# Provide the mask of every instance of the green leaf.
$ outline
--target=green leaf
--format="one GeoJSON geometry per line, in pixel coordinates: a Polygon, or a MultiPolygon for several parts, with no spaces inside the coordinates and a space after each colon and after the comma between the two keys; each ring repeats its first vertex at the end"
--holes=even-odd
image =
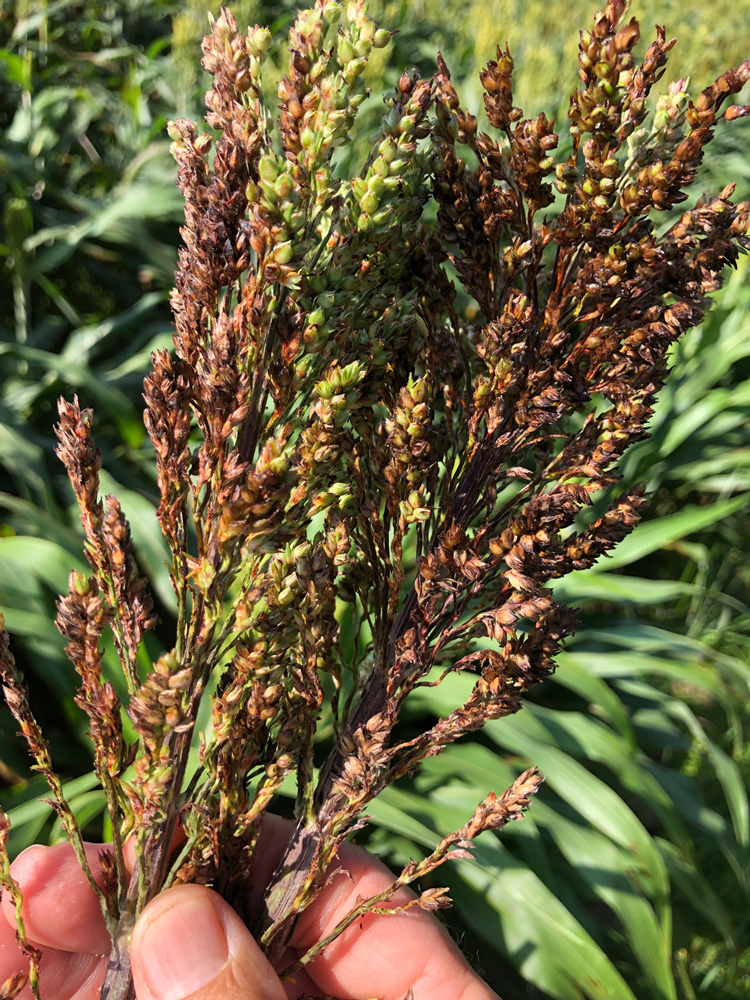
{"type": "MultiPolygon", "coordinates": [[[[101,787],[72,796],[68,800],[71,808],[82,831],[101,815],[106,809],[106,797],[101,787]]],[[[58,816],[54,821],[49,837],[49,844],[68,842],[68,838],[63,828],[61,820],[58,816]]]]}
{"type": "MultiPolygon", "coordinates": [[[[68,385],[80,390],[86,397],[99,403],[117,422],[118,428],[126,440],[138,442],[143,438],[142,424],[132,404],[126,395],[110,384],[105,384],[88,368],[70,359],[24,345],[10,344],[0,344],[0,358],[4,355],[16,357],[41,366],[43,370],[58,377],[68,385]]],[[[87,405],[87,401],[84,397],[82,405],[87,405]]]]}
{"type": "Polygon", "coordinates": [[[4,75],[9,82],[15,84],[22,90],[29,90],[31,85],[30,75],[31,71],[31,63],[20,55],[6,48],[0,48],[0,62],[4,67],[4,75]]]}
{"type": "MultiPolygon", "coordinates": [[[[604,836],[580,824],[571,822],[558,812],[554,812],[542,803],[540,808],[551,813],[546,827],[562,853],[574,868],[575,876],[583,879],[600,899],[614,911],[621,923],[628,941],[649,984],[649,995],[656,1000],[676,1000],[675,986],[671,970],[671,940],[660,924],[652,907],[641,895],[629,877],[630,860],[628,854],[604,836]]],[[[539,805],[535,802],[534,807],[539,822],[539,805]]]]}
{"type": "Polygon", "coordinates": [[[155,307],[165,302],[167,298],[166,294],[161,292],[151,292],[139,298],[134,305],[115,316],[91,326],[82,327],[74,331],[67,339],[61,356],[67,360],[81,364],[87,364],[103,350],[112,336],[122,331],[140,326],[144,317],[153,311],[155,307]]]}
{"type": "MultiPolygon", "coordinates": [[[[560,879],[560,862],[547,856],[541,864],[538,851],[530,858],[528,852],[529,840],[544,849],[536,828],[554,842],[572,867],[569,880],[575,893],[585,886],[612,910],[621,923],[629,945],[649,983],[649,997],[674,998],[674,987],[670,965],[671,952],[668,929],[662,929],[648,900],[644,898],[631,876],[632,860],[629,853],[584,823],[575,822],[550,801],[543,785],[523,822],[510,824],[501,834],[503,842],[522,851],[528,866],[550,886],[560,879]]],[[[449,823],[460,825],[464,819],[455,816],[453,810],[460,806],[466,817],[489,787],[497,791],[511,783],[516,773],[508,764],[484,746],[458,745],[423,764],[423,775],[417,781],[421,789],[434,785],[428,796],[439,808],[443,826],[449,823]]],[[[589,905],[587,901],[580,901],[581,908],[589,905]]]]}
{"type": "MultiPolygon", "coordinates": [[[[30,794],[34,797],[16,806],[11,805],[7,812],[11,825],[11,831],[9,839],[9,853],[13,857],[26,847],[37,842],[37,837],[47,821],[55,814],[50,803],[35,796],[40,795],[48,796],[52,793],[43,777],[36,777],[31,780],[23,791],[24,796],[30,794]]],[[[63,791],[68,801],[82,795],[98,786],[98,780],[95,774],[91,772],[63,784],[63,791]]],[[[9,797],[5,797],[6,805],[9,797]]]]}
{"type": "Polygon", "coordinates": [[[679,581],[652,579],[635,576],[627,576],[606,572],[608,563],[606,561],[600,568],[575,572],[564,578],[553,587],[556,600],[577,605],[584,601],[599,601],[603,600],[649,606],[674,600],[678,597],[700,593],[700,588],[695,585],[679,581]]]}
{"type": "Polygon", "coordinates": [[[0,537],[0,576],[9,571],[10,565],[20,563],[25,564],[33,575],[44,582],[57,594],[67,593],[69,573],[73,570],[84,571],[85,565],[81,556],[74,560],[69,550],[48,539],[25,536],[0,537]]]}
{"type": "Polygon", "coordinates": [[[737,842],[745,848],[750,841],[750,809],[746,787],[739,767],[725,752],[710,739],[687,704],[675,699],[666,707],[670,714],[684,722],[698,744],[707,754],[724,793],[732,821],[737,842]]]}
{"type": "Polygon", "coordinates": [[[82,541],[80,536],[51,513],[26,500],[7,494],[0,493],[0,507],[10,512],[8,520],[18,535],[41,537],[57,543],[59,547],[68,551],[76,562],[81,559],[82,541]]]}
{"type": "Polygon", "coordinates": [[[543,772],[547,781],[557,794],[591,824],[629,852],[644,889],[655,901],[662,919],[666,918],[669,890],[668,877],[662,860],[643,824],[615,792],[578,762],[555,747],[541,744],[523,730],[527,727],[503,727],[503,732],[489,728],[488,735],[505,748],[524,755],[528,762],[536,764],[543,772]]]}
{"type": "Polygon", "coordinates": [[[184,210],[184,203],[178,191],[166,184],[152,184],[136,182],[118,189],[112,193],[111,199],[90,213],[87,218],[73,226],[58,226],[39,230],[25,242],[27,253],[44,244],[48,247],[37,256],[30,270],[30,276],[57,268],[70,258],[84,240],[94,238],[113,240],[117,225],[127,220],[162,219],[179,220],[184,210]]]}
{"type": "Polygon", "coordinates": [[[732,699],[711,665],[682,660],[668,659],[666,655],[661,657],[635,651],[617,650],[616,653],[575,651],[571,655],[579,665],[601,678],[630,677],[660,677],[682,684],[688,684],[699,690],[709,693],[722,707],[731,720],[737,710],[732,699]]]}
{"type": "MultiPolygon", "coordinates": [[[[596,1000],[635,1000],[634,995],[599,946],[536,875],[507,851],[492,834],[484,834],[477,840],[474,850],[475,861],[462,861],[459,866],[460,878],[497,913],[498,925],[477,928],[487,940],[517,961],[522,973],[527,980],[560,1000],[579,1000],[582,996],[596,1000]]],[[[368,809],[380,824],[433,848],[439,836],[449,832],[436,822],[437,830],[413,820],[411,813],[425,810],[424,800],[391,787],[384,791],[368,809]]]]}
{"type": "MultiPolygon", "coordinates": [[[[549,713],[542,719],[538,708],[532,712],[528,706],[523,712],[486,724],[484,731],[488,737],[506,750],[523,756],[527,766],[534,764],[541,768],[549,785],[585,819],[631,853],[634,862],[639,868],[646,892],[656,900],[659,911],[665,918],[669,888],[667,874],[660,856],[642,823],[617,794],[582,765],[555,746],[558,733],[553,737],[545,723],[553,714],[556,720],[567,713],[549,713]]],[[[442,715],[467,698],[474,684],[471,677],[451,675],[439,687],[418,689],[415,694],[421,702],[442,715]]],[[[607,738],[610,734],[601,725],[597,733],[601,743],[600,755],[610,757],[617,742],[607,738]]],[[[587,735],[591,747],[595,735],[590,726],[587,735]]],[[[624,756],[627,750],[626,745],[619,741],[624,756]]],[[[631,774],[637,773],[631,761],[629,767],[631,774]]]]}
{"type": "Polygon", "coordinates": [[[728,948],[733,951],[738,949],[737,934],[733,919],[724,902],[708,881],[696,867],[691,859],[686,859],[677,847],[669,841],[660,838],[656,840],[667,865],[671,879],[678,885],[696,913],[708,919],[721,933],[728,948]]]}
{"type": "Polygon", "coordinates": [[[591,671],[573,654],[561,653],[558,657],[558,668],[551,678],[555,683],[574,692],[587,703],[591,712],[604,719],[621,734],[631,748],[635,748],[635,739],[627,710],[617,695],[607,683],[591,671]]]}
{"type": "Polygon", "coordinates": [[[28,497],[32,496],[40,503],[45,502],[49,496],[47,483],[43,474],[44,466],[44,454],[40,446],[36,444],[11,421],[10,415],[5,407],[0,407],[0,462],[5,469],[16,481],[18,489],[28,497]]]}

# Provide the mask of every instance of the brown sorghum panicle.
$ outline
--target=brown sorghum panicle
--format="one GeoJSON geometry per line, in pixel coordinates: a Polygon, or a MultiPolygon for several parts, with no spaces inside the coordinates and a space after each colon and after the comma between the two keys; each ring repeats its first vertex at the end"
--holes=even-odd
{"type": "MultiPolygon", "coordinates": [[[[653,216],[684,201],[726,101],[750,78],[750,61],[726,73],[691,102],[684,80],[674,81],[650,115],[648,101],[673,45],[662,26],[639,62],[639,29],[624,0],[611,0],[579,39],[580,84],[570,98],[568,133],[543,113],[528,118],[513,102],[513,59],[506,45],[480,74],[486,120],[464,108],[441,55],[433,79],[402,71],[360,173],[339,177],[334,154],[347,143],[366,90],[363,77],[369,54],[392,37],[370,19],[364,0],[320,0],[293,20],[277,119],[263,97],[263,63],[273,39],[262,26],[243,32],[224,9],[203,45],[209,133],[182,119],[168,126],[186,215],[174,293],[175,351],[158,351],[144,384],[145,424],[155,450],[159,523],[167,542],[178,613],[174,637],[147,670],[142,637],[155,621],[123,511],[114,496],[101,500],[91,411],[60,401],[59,450],[79,505],[93,578],[73,574],[57,618],[81,682],[77,701],[87,714],[116,842],[101,901],[114,941],[102,997],[131,998],[128,943],[134,921],[148,899],[175,880],[210,882],[241,910],[273,962],[282,955],[297,915],[317,896],[339,844],[363,823],[363,812],[378,792],[460,737],[521,708],[523,694],[551,673],[560,647],[577,625],[573,611],[555,599],[552,581],[592,565],[634,528],[645,500],[641,486],[622,483],[617,462],[645,434],[673,342],[701,319],[725,271],[749,245],[750,205],[732,202],[732,186],[657,227],[653,216]],[[287,777],[296,782],[295,830],[256,913],[244,913],[260,823],[287,777]],[[475,675],[470,697],[408,740],[395,725],[411,693],[456,671],[475,675]],[[126,745],[115,688],[102,675],[102,636],[112,630],[130,694],[125,708],[139,746],[126,745]],[[200,739],[197,771],[187,780],[198,707],[210,689],[212,726],[200,739]],[[128,880],[123,866],[122,839],[133,833],[138,864],[128,880]],[[322,717],[333,734],[322,757],[315,746],[322,717]],[[174,860],[167,850],[179,823],[187,838],[174,860]]],[[[532,769],[501,795],[489,794],[466,825],[344,918],[334,935],[403,886],[470,849],[471,839],[522,815],[542,778],[532,769]]],[[[5,694],[75,844],[81,840],[5,642],[1,673],[5,694]]],[[[446,891],[437,887],[405,904],[434,910],[448,904],[446,891]]],[[[748,114],[747,107],[728,108],[727,121],[748,114]]]]}

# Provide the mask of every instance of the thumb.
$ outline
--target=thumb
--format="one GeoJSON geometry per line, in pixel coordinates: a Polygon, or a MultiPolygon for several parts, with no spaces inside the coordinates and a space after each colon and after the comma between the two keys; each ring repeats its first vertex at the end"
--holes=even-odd
{"type": "Polygon", "coordinates": [[[145,908],[134,929],[131,945],[132,972],[138,1000],[276,1000],[286,1000],[286,995],[279,979],[238,915],[217,893],[203,886],[179,884],[156,896],[145,908]]]}

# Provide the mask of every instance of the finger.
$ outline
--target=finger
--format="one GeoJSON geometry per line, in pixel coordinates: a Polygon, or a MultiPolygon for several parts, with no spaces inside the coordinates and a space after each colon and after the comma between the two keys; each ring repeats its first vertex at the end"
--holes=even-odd
{"type": "MultiPolygon", "coordinates": [[[[346,1000],[364,1000],[375,995],[382,1000],[400,1000],[412,990],[414,1000],[496,1000],[496,994],[478,978],[445,930],[430,913],[415,908],[405,913],[384,915],[369,914],[358,920],[306,966],[305,970],[322,993],[346,1000]]],[[[393,883],[393,874],[366,851],[345,843],[339,851],[337,866],[317,900],[299,918],[290,944],[301,954],[332,931],[359,901],[380,892],[393,883]]],[[[402,905],[414,896],[403,888],[384,906],[402,905]]]]}
{"type": "Polygon", "coordinates": [[[249,873],[249,886],[247,896],[248,913],[258,912],[262,906],[265,891],[276,867],[286,850],[294,829],[293,821],[267,812],[263,817],[256,850],[249,873]]]}
{"type": "MultiPolygon", "coordinates": [[[[131,875],[137,860],[136,843],[137,839],[134,834],[126,840],[123,846],[123,859],[128,876],[131,875]]],[[[171,838],[169,851],[171,856],[176,849],[183,844],[186,839],[186,835],[182,827],[178,826],[173,832],[171,838]]],[[[111,844],[106,846],[111,848],[111,844]]]]}
{"type": "MultiPolygon", "coordinates": [[[[109,953],[110,941],[103,922],[99,901],[82,872],[70,843],[64,843],[49,847],[35,845],[22,852],[10,867],[13,876],[22,888],[24,899],[23,915],[28,938],[36,944],[63,950],[100,955],[109,953]]],[[[269,816],[265,824],[258,856],[260,891],[276,865],[276,854],[283,851],[292,824],[274,816],[269,816]]],[[[86,843],[84,847],[89,866],[97,883],[104,884],[99,856],[102,851],[111,851],[111,844],[86,843]]],[[[9,897],[4,895],[0,907],[15,937],[15,907],[9,897]]],[[[124,860],[129,873],[135,862],[135,838],[130,837],[124,846],[124,860]]],[[[171,849],[177,848],[186,836],[179,827],[173,835],[171,849]]]]}
{"type": "MultiPolygon", "coordinates": [[[[40,971],[40,991],[45,1000],[96,1000],[99,995],[106,959],[60,951],[53,948],[43,948],[40,971]]],[[[15,938],[15,923],[13,927],[4,920],[0,920],[0,985],[16,972],[28,971],[29,960],[21,951],[15,938]]],[[[32,1000],[31,988],[27,985],[19,995],[19,1000],[32,1000]]]]}
{"type": "Polygon", "coordinates": [[[149,903],[136,924],[131,943],[132,970],[138,1000],[254,1000],[286,1000],[286,994],[277,976],[240,918],[225,901],[209,888],[196,885],[178,885],[163,892],[149,903]]]}
{"type": "MultiPolygon", "coordinates": [[[[59,951],[52,949],[43,949],[40,971],[40,994],[43,1000],[98,1000],[106,968],[107,958],[59,951]]],[[[31,999],[31,990],[27,994],[23,992],[22,997],[31,999]]]]}
{"type": "MultiPolygon", "coordinates": [[[[49,847],[31,846],[21,853],[11,866],[11,873],[20,886],[23,894],[23,916],[27,937],[36,944],[61,950],[99,956],[109,953],[110,939],[104,923],[98,898],[89,884],[69,843],[49,847]]],[[[94,879],[100,884],[103,880],[99,856],[103,849],[103,845],[87,844],[84,850],[94,879]]],[[[15,928],[15,914],[13,901],[5,894],[2,900],[2,908],[8,923],[15,928]]]]}
{"type": "Polygon", "coordinates": [[[0,920],[0,985],[15,973],[28,971],[29,965],[29,960],[20,949],[17,943],[15,933],[15,919],[12,926],[5,920],[0,920]]]}
{"type": "MultiPolygon", "coordinates": [[[[303,968],[294,974],[293,980],[281,981],[287,996],[287,1000],[298,1000],[319,995],[319,991],[317,985],[303,968]]],[[[283,969],[292,965],[298,959],[298,953],[289,947],[282,956],[276,968],[283,969]]]]}
{"type": "MultiPolygon", "coordinates": [[[[36,944],[67,951],[103,955],[109,952],[111,942],[103,921],[99,899],[91,888],[69,843],[63,843],[49,847],[34,845],[21,853],[11,867],[12,874],[21,887],[24,899],[23,913],[28,939],[36,944]]],[[[103,885],[100,856],[103,851],[112,852],[111,844],[85,843],[84,847],[89,867],[96,882],[103,885]]],[[[135,862],[135,838],[130,837],[124,847],[124,858],[127,871],[131,872],[135,862]]],[[[6,895],[2,902],[2,909],[10,926],[15,930],[15,911],[13,902],[6,895]]],[[[184,833],[179,828],[173,835],[172,850],[184,840],[184,833]]]]}

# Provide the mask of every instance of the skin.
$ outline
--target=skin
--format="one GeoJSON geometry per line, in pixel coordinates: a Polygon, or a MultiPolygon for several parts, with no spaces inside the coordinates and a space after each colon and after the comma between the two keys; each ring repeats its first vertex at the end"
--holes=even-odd
{"type": "MultiPolygon", "coordinates": [[[[418,909],[397,915],[369,915],[356,922],[290,981],[281,982],[236,913],[213,890],[197,885],[179,885],[159,894],[145,909],[136,926],[131,943],[132,967],[138,1000],[295,1000],[304,997],[334,997],[338,1000],[404,1000],[411,988],[414,1000],[499,1000],[498,996],[477,977],[441,925],[430,914],[418,909]]],[[[12,865],[12,874],[23,890],[25,924],[28,938],[42,949],[41,984],[42,1000],[98,1000],[110,943],[96,898],[85,880],[68,843],[50,847],[33,846],[22,853],[12,865]]],[[[391,884],[393,875],[365,850],[345,843],[318,899],[300,916],[280,968],[285,968],[325,935],[361,899],[391,884]]],[[[268,817],[261,835],[257,865],[258,881],[250,891],[250,903],[258,898],[283,849],[290,825],[275,817],[268,817]]],[[[13,973],[28,966],[16,943],[14,910],[11,901],[4,896],[0,905],[0,985],[13,973]]],[[[103,845],[89,844],[86,852],[93,872],[100,873],[98,858],[103,845]]],[[[411,895],[404,889],[393,899],[404,903],[411,895]]],[[[31,1000],[28,987],[19,996],[31,1000]]]]}

